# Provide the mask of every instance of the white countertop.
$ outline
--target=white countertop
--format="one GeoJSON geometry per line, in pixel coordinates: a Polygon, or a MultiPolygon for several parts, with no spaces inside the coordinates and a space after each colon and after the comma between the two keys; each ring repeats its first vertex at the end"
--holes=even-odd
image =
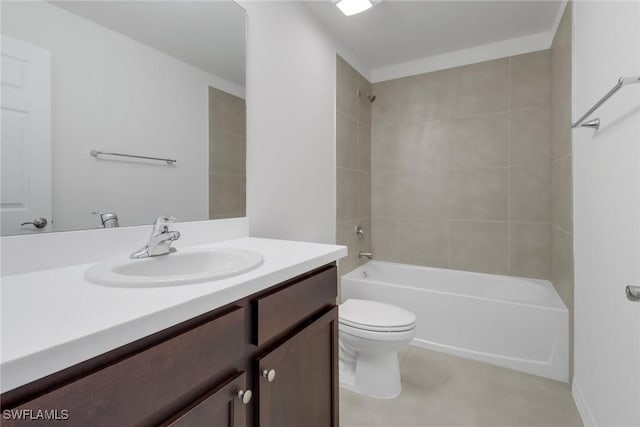
{"type": "Polygon", "coordinates": [[[261,253],[265,261],[255,270],[233,277],[215,281],[188,285],[146,288],[120,288],[95,285],[83,279],[85,270],[94,263],[76,265],[3,277],[1,287],[1,324],[0,391],[4,392],[91,358],[222,306],[346,256],[347,250],[345,246],[253,238],[248,237],[193,247],[222,247],[248,249],[261,253]]]}

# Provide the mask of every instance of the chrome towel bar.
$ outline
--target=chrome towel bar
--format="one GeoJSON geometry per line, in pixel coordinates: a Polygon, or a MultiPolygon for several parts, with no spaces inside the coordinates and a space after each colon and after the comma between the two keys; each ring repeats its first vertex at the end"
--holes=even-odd
{"type": "Polygon", "coordinates": [[[118,156],[123,157],[143,159],[151,160],[155,160],[165,162],[170,165],[175,164],[178,160],[173,159],[142,156],[117,153],[108,152],[104,152],[93,149],[90,151],[90,155],[97,158],[100,155],[118,156]]]}
{"type": "Polygon", "coordinates": [[[621,88],[627,85],[633,84],[640,83],[640,75],[635,77],[623,77],[619,78],[615,86],[610,90],[597,102],[583,115],[574,123],[572,124],[572,128],[575,128],[579,126],[592,128],[598,130],[600,125],[599,119],[595,119],[588,122],[583,123],[589,116],[603,104],[621,88]]]}

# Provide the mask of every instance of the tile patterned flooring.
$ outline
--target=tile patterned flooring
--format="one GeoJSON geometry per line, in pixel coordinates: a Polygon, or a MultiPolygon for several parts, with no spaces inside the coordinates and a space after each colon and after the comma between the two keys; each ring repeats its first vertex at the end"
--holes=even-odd
{"type": "Polygon", "coordinates": [[[387,400],[374,399],[342,389],[340,391],[340,427],[443,427],[447,426],[464,427],[470,426],[491,427],[570,427],[583,425],[571,395],[570,388],[568,384],[478,362],[413,347],[399,354],[403,389],[398,398],[387,400]]]}

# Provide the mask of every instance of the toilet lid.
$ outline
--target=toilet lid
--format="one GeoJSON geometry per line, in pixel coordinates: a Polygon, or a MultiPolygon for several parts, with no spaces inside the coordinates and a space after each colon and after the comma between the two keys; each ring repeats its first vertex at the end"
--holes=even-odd
{"type": "Polygon", "coordinates": [[[339,306],[339,322],[355,328],[373,331],[406,331],[414,328],[416,319],[415,315],[411,312],[402,308],[396,306],[375,301],[355,299],[349,299],[339,306]]]}

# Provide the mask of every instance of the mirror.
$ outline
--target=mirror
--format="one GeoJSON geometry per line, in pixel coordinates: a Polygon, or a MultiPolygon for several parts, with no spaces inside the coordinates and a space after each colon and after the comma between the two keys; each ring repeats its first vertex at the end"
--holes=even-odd
{"type": "Polygon", "coordinates": [[[245,216],[245,12],[236,2],[220,1],[2,1],[2,115],[0,216],[3,235],[151,224],[158,215],[169,215],[187,221],[245,216]]]}

